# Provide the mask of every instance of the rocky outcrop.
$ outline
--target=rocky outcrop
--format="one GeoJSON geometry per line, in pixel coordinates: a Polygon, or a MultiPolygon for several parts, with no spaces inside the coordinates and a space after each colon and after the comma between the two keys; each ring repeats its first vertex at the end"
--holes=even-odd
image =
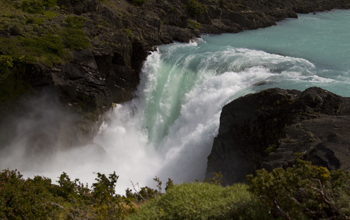
{"type": "Polygon", "coordinates": [[[219,133],[215,139],[211,153],[208,158],[208,164],[206,178],[210,179],[215,172],[221,172],[223,176],[223,185],[246,181],[246,175],[255,173],[255,170],[264,168],[269,171],[277,167],[288,167],[294,164],[298,158],[310,161],[315,165],[324,166],[331,170],[337,169],[350,170],[350,98],[344,98],[320,88],[313,87],[301,92],[296,90],[268,89],[255,94],[250,94],[235,100],[224,107],[221,114],[219,133]]]}

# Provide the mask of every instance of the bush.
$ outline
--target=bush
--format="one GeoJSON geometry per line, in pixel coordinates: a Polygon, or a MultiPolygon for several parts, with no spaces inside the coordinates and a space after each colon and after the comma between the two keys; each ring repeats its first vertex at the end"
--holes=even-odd
{"type": "Polygon", "coordinates": [[[255,179],[252,175],[248,175],[249,190],[260,198],[265,207],[267,212],[271,211],[274,216],[284,219],[344,219],[350,215],[350,173],[339,170],[330,173],[325,167],[312,166],[310,162],[299,160],[297,165],[286,169],[278,168],[269,173],[265,170],[258,170],[255,179]]]}
{"type": "Polygon", "coordinates": [[[34,56],[38,58],[37,61],[39,61],[44,64],[48,66],[52,66],[56,64],[61,64],[62,62],[62,58],[65,56],[66,52],[64,49],[64,45],[60,36],[56,34],[52,34],[48,33],[40,37],[19,37],[19,38],[24,46],[25,52],[27,54],[34,56]]]}
{"type": "Polygon", "coordinates": [[[56,207],[49,202],[52,198],[48,190],[52,187],[51,180],[43,177],[37,176],[32,179],[24,180],[21,175],[17,170],[13,171],[5,170],[0,173],[0,219],[42,219],[49,218],[50,214],[56,212],[56,207]]]}
{"type": "Polygon", "coordinates": [[[85,36],[85,34],[82,29],[67,28],[66,29],[63,35],[64,37],[65,43],[67,46],[69,48],[73,50],[81,50],[91,46],[89,38],[85,36]]]}
{"type": "Polygon", "coordinates": [[[83,21],[85,21],[85,18],[83,17],[74,16],[70,16],[66,18],[65,19],[65,23],[66,21],[65,25],[66,27],[75,28],[83,28],[83,21]]]}
{"type": "Polygon", "coordinates": [[[170,188],[166,193],[158,196],[140,208],[138,212],[129,217],[130,220],[137,219],[263,219],[263,218],[267,219],[267,215],[263,213],[259,213],[260,205],[254,197],[247,190],[247,186],[243,184],[236,184],[232,186],[223,187],[219,185],[204,183],[184,183],[186,184],[175,185],[170,188]]]}
{"type": "Polygon", "coordinates": [[[22,11],[25,12],[35,14],[40,14],[44,12],[46,10],[57,5],[57,0],[23,0],[21,6],[22,11]]]}
{"type": "Polygon", "coordinates": [[[189,19],[187,20],[188,24],[188,28],[189,27],[193,29],[197,28],[201,28],[200,22],[199,24],[197,21],[196,21],[189,19]]]}
{"type": "Polygon", "coordinates": [[[91,40],[87,37],[82,29],[83,27],[83,23],[86,19],[83,17],[74,16],[70,16],[65,19],[65,24],[66,28],[62,31],[66,46],[73,50],[81,50],[91,46],[90,41],[91,40]]]}
{"type": "Polygon", "coordinates": [[[199,3],[195,0],[189,0],[186,5],[185,5],[189,12],[192,17],[193,15],[193,17],[197,15],[200,15],[204,13],[206,9],[205,6],[199,3]]]}
{"type": "Polygon", "coordinates": [[[59,185],[52,184],[50,179],[43,177],[37,176],[32,179],[29,178],[25,180],[18,171],[3,170],[0,174],[0,219],[94,219],[123,219],[127,215],[134,211],[133,206],[129,199],[115,194],[114,189],[118,177],[114,174],[110,174],[108,178],[103,174],[98,173],[97,182],[93,184],[93,189],[89,189],[87,185],[85,186],[77,180],[71,181],[68,175],[64,173],[60,176],[58,181],[59,185]]]}
{"type": "Polygon", "coordinates": [[[13,67],[13,60],[11,56],[4,55],[0,55],[0,84],[9,76],[11,72],[11,68],[13,67]]]}

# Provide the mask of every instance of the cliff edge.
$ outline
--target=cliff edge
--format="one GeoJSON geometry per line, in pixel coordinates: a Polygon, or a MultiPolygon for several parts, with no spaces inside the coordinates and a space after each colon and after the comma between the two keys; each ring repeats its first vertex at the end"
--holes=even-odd
{"type": "Polygon", "coordinates": [[[208,165],[206,173],[206,179],[210,179],[216,171],[223,173],[223,185],[246,181],[246,175],[255,173],[255,170],[264,168],[269,171],[277,167],[288,167],[294,165],[297,158],[312,161],[313,165],[324,166],[331,170],[337,169],[350,170],[350,98],[342,97],[317,87],[311,87],[302,92],[296,90],[268,89],[255,94],[250,94],[235,100],[225,106],[221,113],[219,133],[214,140],[212,151],[208,158],[208,165]]]}

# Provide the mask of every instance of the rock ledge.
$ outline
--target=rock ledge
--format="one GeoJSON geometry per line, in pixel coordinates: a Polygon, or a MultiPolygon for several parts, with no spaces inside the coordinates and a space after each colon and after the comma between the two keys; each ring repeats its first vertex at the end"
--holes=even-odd
{"type": "Polygon", "coordinates": [[[206,175],[206,179],[210,179],[215,172],[222,172],[224,185],[246,181],[246,175],[255,173],[255,170],[263,168],[270,171],[277,167],[287,167],[293,165],[297,158],[296,153],[301,153],[298,157],[311,162],[315,165],[324,166],[331,170],[337,169],[350,170],[350,98],[345,98],[317,87],[311,87],[302,92],[295,90],[285,90],[277,88],[268,89],[255,94],[250,94],[235,100],[224,107],[221,115],[219,133],[214,140],[212,151],[208,158],[208,163],[206,175]]]}

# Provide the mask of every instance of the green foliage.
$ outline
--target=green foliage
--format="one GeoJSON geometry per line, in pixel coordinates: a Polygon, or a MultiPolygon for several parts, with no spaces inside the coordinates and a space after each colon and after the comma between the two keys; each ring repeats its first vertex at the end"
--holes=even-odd
{"type": "Polygon", "coordinates": [[[61,65],[68,61],[71,57],[69,50],[80,50],[91,47],[90,40],[85,34],[83,29],[85,18],[80,16],[73,16],[61,15],[62,11],[58,11],[57,0],[25,0],[11,1],[8,0],[0,2],[0,15],[0,30],[4,30],[11,35],[6,35],[0,36],[0,48],[1,54],[12,57],[13,61],[25,56],[20,62],[23,68],[18,69],[18,66],[9,68],[2,69],[0,80],[4,82],[4,78],[9,78],[9,86],[2,82],[2,88],[0,88],[0,100],[8,96],[13,89],[12,83],[15,84],[21,80],[20,74],[14,74],[18,71],[25,71],[25,62],[30,63],[40,63],[50,67],[57,65],[61,65]]]}
{"type": "Polygon", "coordinates": [[[22,74],[24,71],[24,64],[31,58],[26,56],[15,57],[8,55],[0,55],[0,102],[6,101],[10,100],[30,91],[32,87],[26,83],[22,79],[22,74]]]}
{"type": "Polygon", "coordinates": [[[48,33],[45,34],[39,37],[32,37],[34,38],[26,37],[19,37],[26,53],[36,57],[38,57],[38,61],[48,66],[53,66],[54,64],[58,64],[62,63],[61,59],[65,56],[66,52],[64,49],[64,45],[62,41],[62,39],[59,35],[48,33]]]}
{"type": "Polygon", "coordinates": [[[70,28],[66,28],[63,32],[63,37],[68,48],[72,49],[73,50],[81,50],[91,46],[90,41],[90,40],[81,29],[70,28]]]}
{"type": "Polygon", "coordinates": [[[86,19],[83,17],[74,16],[70,16],[66,18],[65,19],[65,24],[66,28],[62,31],[65,42],[65,43],[68,47],[69,48],[73,50],[81,50],[91,46],[90,41],[91,40],[87,37],[82,29],[83,27],[83,23],[86,19]]]}
{"type": "Polygon", "coordinates": [[[42,219],[49,218],[51,214],[56,212],[57,208],[48,201],[54,201],[49,191],[52,186],[51,184],[51,180],[43,177],[37,176],[32,179],[24,180],[21,174],[17,171],[4,170],[0,174],[0,219],[42,219]]]}
{"type": "Polygon", "coordinates": [[[261,213],[257,215],[260,206],[247,190],[247,186],[243,184],[236,184],[232,186],[224,187],[217,185],[206,183],[187,183],[185,184],[175,185],[169,189],[168,189],[166,193],[158,196],[140,208],[138,212],[132,215],[127,219],[257,219],[258,216],[266,216],[265,214],[261,213]]]}
{"type": "Polygon", "coordinates": [[[25,12],[33,14],[40,14],[44,12],[46,10],[57,5],[57,0],[22,0],[21,8],[23,12],[25,12]]]}
{"type": "MultiPolygon", "coordinates": [[[[157,183],[157,189],[153,189],[149,187],[142,187],[140,188],[138,184],[133,184],[134,192],[130,189],[129,188],[126,190],[126,194],[127,198],[134,200],[139,205],[148,201],[156,197],[161,194],[162,188],[162,181],[157,177],[156,176],[153,180],[157,183]],[[138,186],[138,190],[137,188],[138,186]]],[[[171,188],[173,184],[173,182],[169,177],[169,179],[166,185],[166,191],[169,187],[171,188]]]]}
{"type": "Polygon", "coordinates": [[[114,196],[115,194],[115,186],[119,177],[114,173],[109,175],[109,178],[107,178],[104,174],[98,173],[97,174],[98,177],[94,180],[98,181],[92,185],[93,189],[93,193],[92,194],[95,199],[99,199],[102,201],[106,199],[110,196],[114,196]]]}
{"type": "Polygon", "coordinates": [[[279,217],[285,219],[326,219],[330,218],[337,219],[342,219],[350,214],[350,204],[349,200],[350,194],[350,184],[349,174],[339,170],[331,173],[324,167],[312,166],[310,162],[298,160],[298,164],[285,170],[281,168],[277,168],[269,173],[265,170],[258,170],[255,179],[252,175],[248,175],[249,190],[261,199],[266,208],[267,212],[271,211],[275,217],[279,217]]]}
{"type": "Polygon", "coordinates": [[[57,16],[57,14],[53,12],[49,11],[45,11],[43,14],[45,15],[43,16],[49,19],[51,19],[57,16]]]}
{"type": "Polygon", "coordinates": [[[166,192],[173,187],[174,187],[174,184],[172,179],[168,178],[168,183],[167,181],[165,190],[166,192]]]}
{"type": "Polygon", "coordinates": [[[37,176],[32,179],[25,180],[18,171],[3,170],[0,174],[0,219],[80,219],[123,219],[127,215],[135,211],[134,206],[129,199],[115,194],[114,188],[118,178],[115,173],[110,174],[108,178],[103,174],[98,173],[97,182],[93,184],[92,190],[82,184],[77,180],[71,181],[68,175],[64,172],[59,178],[58,185],[51,184],[51,180],[44,177],[37,176]]]}
{"type": "Polygon", "coordinates": [[[194,17],[194,16],[199,15],[204,13],[206,9],[205,6],[199,3],[195,0],[189,0],[185,6],[188,10],[190,14],[190,15],[194,17]]]}
{"type": "Polygon", "coordinates": [[[200,22],[199,24],[197,21],[196,21],[189,19],[187,20],[188,24],[189,27],[194,29],[197,28],[201,28],[200,22]]]}
{"type": "Polygon", "coordinates": [[[11,70],[13,66],[13,60],[11,56],[4,55],[0,55],[0,84],[8,77],[11,72],[11,70]]]}
{"type": "Polygon", "coordinates": [[[125,29],[126,32],[129,38],[132,39],[134,38],[134,34],[133,34],[132,30],[128,29],[125,29]]]}
{"type": "Polygon", "coordinates": [[[115,194],[115,186],[119,177],[115,173],[110,174],[108,178],[103,174],[97,173],[98,177],[96,179],[97,183],[92,184],[93,191],[92,189],[92,199],[93,203],[92,208],[98,219],[121,219],[125,217],[129,213],[134,211],[133,205],[129,198],[122,197],[115,194]]]}
{"type": "Polygon", "coordinates": [[[61,38],[58,36],[54,34],[47,33],[40,37],[31,38],[27,38],[21,37],[19,38],[24,44],[27,52],[38,53],[42,51],[62,57],[64,54],[64,46],[61,38]]]}
{"type": "Polygon", "coordinates": [[[277,145],[275,144],[273,144],[271,145],[265,149],[266,154],[267,153],[270,153],[276,151],[277,149],[277,145]]]}
{"type": "Polygon", "coordinates": [[[66,27],[75,28],[83,28],[83,23],[85,20],[85,18],[84,17],[72,16],[68,16],[70,17],[66,17],[65,20],[66,23],[65,24],[66,27]]]}
{"type": "Polygon", "coordinates": [[[26,24],[35,24],[40,25],[44,23],[45,21],[45,19],[38,17],[31,17],[27,20],[26,24]]]}

